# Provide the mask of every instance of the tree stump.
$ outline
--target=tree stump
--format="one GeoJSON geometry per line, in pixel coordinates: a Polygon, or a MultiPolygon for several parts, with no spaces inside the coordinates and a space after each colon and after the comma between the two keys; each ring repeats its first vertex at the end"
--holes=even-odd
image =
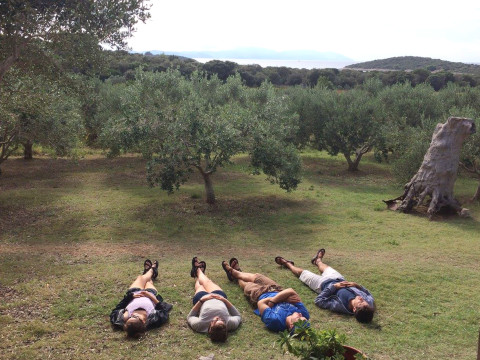
{"type": "Polygon", "coordinates": [[[402,196],[395,199],[384,201],[387,205],[389,209],[401,211],[408,214],[413,208],[422,205],[427,195],[431,198],[427,212],[430,218],[440,211],[453,211],[463,216],[468,216],[468,210],[462,208],[460,204],[453,196],[453,190],[459,164],[460,151],[465,138],[469,135],[475,133],[475,124],[471,119],[460,117],[449,117],[444,124],[438,124],[433,134],[430,146],[418,171],[405,186],[405,191],[402,196]]]}

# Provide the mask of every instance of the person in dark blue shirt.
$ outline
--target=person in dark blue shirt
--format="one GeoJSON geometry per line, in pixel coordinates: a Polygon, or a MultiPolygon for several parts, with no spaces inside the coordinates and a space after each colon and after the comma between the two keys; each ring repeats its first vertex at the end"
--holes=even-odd
{"type": "Polygon", "coordinates": [[[230,281],[237,281],[252,305],[257,308],[254,313],[260,316],[262,321],[268,329],[276,332],[293,329],[296,322],[300,320],[306,321],[310,317],[308,312],[297,293],[292,288],[284,289],[274,281],[264,275],[257,273],[247,273],[240,270],[237,258],[232,258],[229,263],[223,260],[222,265],[230,281]]]}
{"type": "Polygon", "coordinates": [[[295,266],[293,262],[279,256],[275,257],[275,262],[290,269],[303,282],[319,295],[315,298],[315,304],[321,308],[327,309],[336,312],[355,316],[358,321],[364,323],[368,323],[372,321],[375,310],[374,298],[368,290],[354,282],[347,281],[338,271],[323,263],[323,257],[325,253],[325,249],[321,248],[310,262],[317,267],[321,274],[319,275],[295,266]]]}

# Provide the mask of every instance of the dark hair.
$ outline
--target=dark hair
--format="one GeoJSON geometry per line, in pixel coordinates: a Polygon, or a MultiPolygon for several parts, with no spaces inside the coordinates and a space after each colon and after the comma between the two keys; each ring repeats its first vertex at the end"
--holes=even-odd
{"type": "Polygon", "coordinates": [[[145,332],[146,330],[146,326],[144,322],[139,319],[135,318],[130,318],[125,324],[123,329],[127,332],[127,336],[133,338],[138,338],[142,336],[145,332]]]}
{"type": "Polygon", "coordinates": [[[372,321],[374,314],[375,309],[372,307],[367,305],[362,307],[358,308],[354,315],[357,321],[361,323],[369,323],[372,321]]]}
{"type": "Polygon", "coordinates": [[[222,323],[216,323],[212,326],[209,326],[208,332],[210,337],[212,341],[217,342],[224,342],[227,340],[228,332],[226,325],[223,321],[222,323]]]}

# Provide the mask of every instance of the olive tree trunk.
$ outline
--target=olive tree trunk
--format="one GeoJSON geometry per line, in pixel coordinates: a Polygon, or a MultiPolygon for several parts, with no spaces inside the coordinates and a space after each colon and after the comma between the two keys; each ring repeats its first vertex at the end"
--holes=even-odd
{"type": "MultiPolygon", "coordinates": [[[[209,204],[215,204],[216,201],[212,182],[211,177],[213,170],[204,170],[204,168],[199,164],[197,164],[193,166],[195,166],[203,177],[206,194],[206,202],[209,204]]],[[[208,157],[206,160],[206,164],[205,168],[208,169],[210,165],[210,160],[208,157]]]]}
{"type": "Polygon", "coordinates": [[[472,197],[471,201],[479,201],[480,203],[480,182],[479,184],[476,191],[474,196],[472,197]]]}
{"type": "Polygon", "coordinates": [[[202,173],[202,174],[204,181],[205,188],[206,194],[206,202],[209,204],[214,204],[216,200],[214,192],[213,185],[210,174],[208,173],[202,173]]]}
{"type": "Polygon", "coordinates": [[[358,167],[363,155],[369,151],[370,151],[371,147],[370,145],[366,144],[360,148],[355,151],[355,158],[353,161],[349,153],[344,153],[344,157],[346,158],[348,165],[348,171],[349,171],[353,172],[358,171],[358,167]]]}
{"type": "Polygon", "coordinates": [[[390,209],[397,210],[407,213],[411,211],[413,207],[422,205],[428,195],[430,200],[427,212],[430,217],[442,210],[452,210],[462,215],[468,215],[468,210],[462,208],[460,204],[453,196],[453,192],[454,184],[456,180],[461,148],[465,138],[469,135],[475,133],[475,123],[470,119],[458,117],[449,117],[447,121],[443,124],[438,124],[434,132],[430,146],[418,171],[406,185],[404,194],[396,199],[385,201],[390,209]]]}
{"type": "Polygon", "coordinates": [[[361,159],[361,154],[360,157],[356,156],[355,160],[352,160],[350,156],[351,155],[344,154],[348,164],[348,171],[353,172],[358,171],[358,166],[361,159]]]}
{"type": "Polygon", "coordinates": [[[29,160],[33,159],[33,143],[29,141],[27,141],[27,142],[23,144],[24,148],[24,158],[25,160],[29,160]]]}

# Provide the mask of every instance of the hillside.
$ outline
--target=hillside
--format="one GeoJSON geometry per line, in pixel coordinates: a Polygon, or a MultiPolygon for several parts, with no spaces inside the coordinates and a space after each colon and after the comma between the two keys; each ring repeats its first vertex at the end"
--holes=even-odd
{"type": "Polygon", "coordinates": [[[192,58],[231,59],[264,59],[287,60],[308,60],[331,61],[353,61],[349,58],[341,54],[330,52],[321,52],[310,50],[277,51],[261,48],[236,48],[238,49],[215,51],[188,51],[178,52],[154,50],[148,51],[152,54],[157,55],[161,54],[182,56],[192,58]]]}
{"type": "Polygon", "coordinates": [[[455,73],[472,74],[480,75],[480,65],[467,64],[459,62],[453,62],[425,57],[405,56],[401,57],[396,57],[353,64],[345,67],[350,69],[379,70],[402,70],[404,71],[420,69],[426,69],[430,71],[447,71],[455,73]]]}

